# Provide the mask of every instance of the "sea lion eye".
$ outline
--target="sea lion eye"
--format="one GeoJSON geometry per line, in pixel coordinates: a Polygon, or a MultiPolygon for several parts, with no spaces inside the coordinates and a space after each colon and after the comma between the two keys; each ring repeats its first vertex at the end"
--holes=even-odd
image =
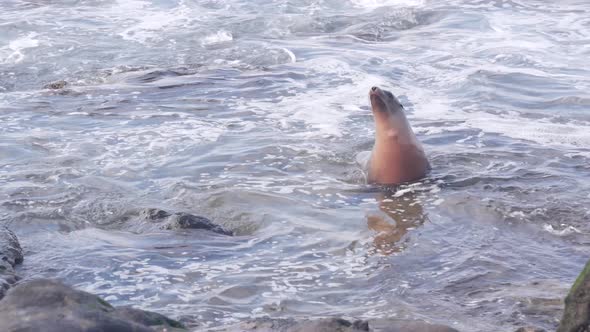
{"type": "Polygon", "coordinates": [[[402,108],[404,108],[402,104],[399,101],[391,92],[387,91],[385,91],[385,93],[390,99],[394,101],[402,108]]]}

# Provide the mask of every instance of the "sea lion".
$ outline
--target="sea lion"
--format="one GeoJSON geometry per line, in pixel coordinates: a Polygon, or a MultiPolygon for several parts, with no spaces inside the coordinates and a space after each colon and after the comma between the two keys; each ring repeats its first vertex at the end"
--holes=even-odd
{"type": "Polygon", "coordinates": [[[375,86],[370,89],[369,96],[375,123],[375,143],[369,158],[364,163],[368,183],[388,185],[394,185],[417,180],[424,177],[430,168],[428,160],[420,143],[417,139],[404,113],[403,107],[397,98],[390,92],[375,86]]]}

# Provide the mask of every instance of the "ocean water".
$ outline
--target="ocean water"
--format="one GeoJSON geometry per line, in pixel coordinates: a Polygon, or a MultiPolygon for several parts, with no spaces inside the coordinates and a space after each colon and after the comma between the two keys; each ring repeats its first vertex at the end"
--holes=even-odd
{"type": "Polygon", "coordinates": [[[590,4],[586,1],[502,0],[3,0],[0,6],[0,222],[16,231],[27,253],[19,272],[25,279],[51,277],[99,295],[115,305],[131,305],[169,315],[198,330],[223,326],[255,317],[391,317],[417,319],[446,324],[463,331],[511,331],[528,324],[553,330],[561,316],[562,298],[590,255],[590,67],[590,4]],[[390,191],[367,186],[355,160],[356,153],[372,149],[373,125],[367,94],[373,84],[389,89],[400,98],[433,166],[425,180],[390,191]],[[237,233],[233,238],[200,231],[137,232],[131,223],[143,207],[203,215],[237,233]],[[62,80],[68,83],[63,89],[45,89],[46,84],[62,80]]]}

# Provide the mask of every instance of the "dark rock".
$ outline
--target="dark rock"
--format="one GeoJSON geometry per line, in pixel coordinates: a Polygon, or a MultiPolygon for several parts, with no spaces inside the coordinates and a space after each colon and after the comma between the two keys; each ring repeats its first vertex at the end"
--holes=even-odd
{"type": "Polygon", "coordinates": [[[47,89],[51,89],[55,90],[62,89],[68,84],[67,82],[63,80],[59,80],[59,81],[52,82],[47,84],[42,88],[47,89]]]}
{"type": "Polygon", "coordinates": [[[2,332],[17,331],[21,332],[34,331],[60,332],[77,331],[133,331],[142,332],[165,331],[186,331],[181,324],[162,315],[129,307],[115,308],[97,296],[81,291],[76,290],[59,282],[50,280],[38,280],[21,284],[9,289],[18,280],[13,267],[23,261],[23,252],[17,238],[11,231],[4,227],[0,227],[0,324],[2,332]]]}
{"type": "Polygon", "coordinates": [[[171,230],[194,229],[198,229],[205,230],[225,235],[233,235],[233,233],[214,223],[207,218],[186,213],[176,213],[172,214],[163,210],[150,208],[149,209],[140,210],[138,219],[131,218],[128,223],[128,229],[137,232],[146,232],[160,230],[171,230]]]}
{"type": "Polygon", "coordinates": [[[430,324],[422,321],[405,320],[395,319],[382,319],[350,321],[339,318],[329,318],[313,320],[303,320],[299,321],[292,319],[281,319],[260,318],[227,328],[222,331],[257,331],[298,332],[366,332],[370,331],[381,332],[456,332],[458,331],[447,326],[430,324]]]}
{"type": "Polygon", "coordinates": [[[586,332],[590,331],[590,260],[576,280],[565,300],[565,310],[557,332],[586,332]]]}
{"type": "Polygon", "coordinates": [[[118,332],[131,331],[142,332],[165,331],[186,331],[180,323],[158,314],[127,307],[115,308],[97,296],[82,291],[76,290],[57,281],[43,279],[20,284],[11,289],[0,303],[0,325],[3,331],[9,332],[42,331],[50,332],[83,331],[107,331],[118,332]]]}
{"type": "Polygon", "coordinates": [[[340,318],[329,318],[314,320],[306,320],[298,321],[292,318],[286,319],[273,319],[267,317],[263,318],[260,318],[242,323],[237,326],[232,326],[223,331],[260,331],[295,332],[318,332],[322,331],[355,332],[360,332],[369,331],[366,322],[360,321],[351,322],[340,318]]]}
{"type": "Polygon", "coordinates": [[[156,313],[142,310],[127,306],[123,307],[117,307],[115,313],[118,316],[125,319],[147,326],[167,326],[182,330],[184,329],[183,325],[178,322],[167,317],[163,315],[156,313]]]}
{"type": "Polygon", "coordinates": [[[168,222],[165,228],[169,230],[178,229],[202,229],[211,231],[217,233],[227,235],[232,235],[232,232],[226,230],[220,226],[215,224],[206,218],[189,214],[183,213],[176,213],[170,217],[168,222]]]}
{"type": "Polygon", "coordinates": [[[15,273],[14,268],[15,265],[23,262],[23,252],[16,236],[8,229],[6,227],[0,226],[0,299],[2,299],[7,291],[18,279],[15,273]]]}
{"type": "Polygon", "coordinates": [[[12,266],[14,266],[23,262],[23,256],[22,249],[18,240],[15,234],[6,227],[0,227],[0,260],[7,262],[12,266]]]}
{"type": "Polygon", "coordinates": [[[149,209],[145,209],[140,212],[140,216],[148,220],[157,222],[170,216],[171,214],[163,210],[151,208],[147,208],[149,209]]]}

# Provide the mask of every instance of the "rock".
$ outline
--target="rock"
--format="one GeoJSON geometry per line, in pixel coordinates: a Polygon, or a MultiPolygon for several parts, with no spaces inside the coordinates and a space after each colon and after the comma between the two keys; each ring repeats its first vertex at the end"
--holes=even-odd
{"type": "Polygon", "coordinates": [[[152,208],[147,208],[149,209],[144,209],[140,211],[140,217],[154,222],[158,222],[162,220],[163,219],[167,218],[172,215],[171,214],[163,210],[152,208]]]}
{"type": "Polygon", "coordinates": [[[9,263],[13,267],[17,264],[23,263],[23,254],[22,249],[18,240],[15,234],[6,227],[0,227],[0,254],[1,260],[9,263]]]}
{"type": "Polygon", "coordinates": [[[214,223],[207,218],[186,213],[176,213],[172,214],[163,210],[151,208],[140,210],[138,218],[130,218],[131,220],[126,221],[128,230],[141,233],[145,232],[161,230],[171,230],[196,229],[205,230],[225,235],[233,235],[233,233],[214,223]]]}
{"type": "Polygon", "coordinates": [[[167,326],[175,329],[179,331],[184,331],[184,328],[182,324],[163,315],[153,312],[138,309],[128,306],[123,307],[117,307],[115,313],[119,317],[147,326],[158,326],[165,327],[167,326]]]}
{"type": "Polygon", "coordinates": [[[0,226],[0,300],[4,297],[6,292],[18,279],[15,273],[14,268],[15,265],[23,262],[23,254],[22,249],[16,236],[8,229],[6,227],[0,226]]]}
{"type": "Polygon", "coordinates": [[[0,227],[0,325],[3,332],[17,331],[21,332],[32,331],[62,332],[75,331],[134,331],[138,332],[169,331],[186,331],[180,323],[157,313],[127,307],[115,308],[97,296],[81,291],[76,290],[59,282],[45,279],[33,281],[21,284],[9,289],[18,279],[14,270],[15,265],[23,262],[23,251],[16,236],[11,231],[4,227],[0,227]]]}
{"type": "Polygon", "coordinates": [[[100,298],[89,293],[77,290],[53,280],[42,279],[17,285],[9,291],[0,303],[0,325],[3,331],[44,331],[48,332],[85,331],[109,331],[116,332],[133,331],[138,332],[171,331],[186,331],[180,323],[158,314],[128,307],[116,308],[100,298]]]}
{"type": "Polygon", "coordinates": [[[165,229],[171,230],[180,229],[202,229],[225,235],[232,235],[232,232],[226,230],[220,226],[213,223],[209,220],[203,217],[184,213],[176,213],[170,217],[166,226],[165,225],[165,229]]]}
{"type": "Polygon", "coordinates": [[[55,90],[62,89],[69,84],[67,82],[63,80],[59,80],[59,81],[52,82],[47,84],[42,87],[45,89],[51,89],[55,90]]]}
{"type": "Polygon", "coordinates": [[[367,324],[363,321],[350,322],[350,321],[338,318],[329,318],[314,320],[306,320],[298,321],[294,319],[273,319],[267,317],[263,318],[259,318],[239,324],[239,326],[232,326],[223,331],[261,331],[294,332],[318,332],[322,331],[357,332],[369,331],[367,324]]]}
{"type": "Polygon", "coordinates": [[[351,321],[339,318],[329,318],[313,320],[276,319],[266,318],[260,318],[236,325],[222,330],[227,332],[240,331],[256,331],[269,332],[273,331],[282,332],[372,332],[456,332],[458,331],[447,326],[431,324],[421,321],[394,319],[381,319],[361,320],[351,321]]]}
{"type": "Polygon", "coordinates": [[[590,260],[576,280],[565,300],[565,310],[557,332],[586,332],[590,331],[590,260]]]}

